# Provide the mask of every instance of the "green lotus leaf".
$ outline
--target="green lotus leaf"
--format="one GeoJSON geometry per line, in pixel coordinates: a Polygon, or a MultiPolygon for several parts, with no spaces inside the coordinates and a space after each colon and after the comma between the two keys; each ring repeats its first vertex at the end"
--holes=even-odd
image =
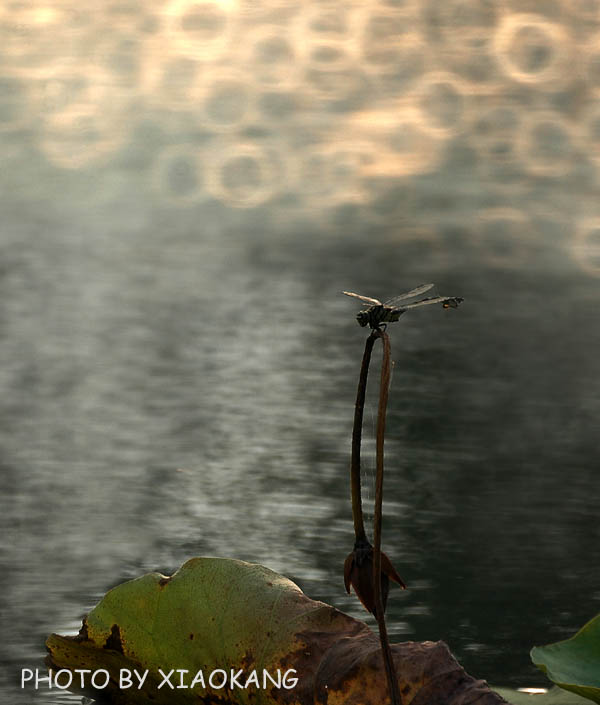
{"type": "Polygon", "coordinates": [[[597,615],[579,630],[574,636],[569,639],[544,646],[531,648],[530,656],[534,664],[544,671],[551,680],[563,689],[571,691],[583,697],[600,704],[600,615],[597,615]]]}
{"type": "MultiPolygon", "coordinates": [[[[292,581],[260,565],[219,558],[195,558],[188,561],[170,578],[154,572],[111,589],[85,619],[78,637],[51,635],[46,642],[48,650],[47,664],[54,674],[61,669],[80,677],[81,670],[106,670],[108,683],[94,690],[87,681],[78,689],[100,699],[122,705],[175,705],[191,703],[275,704],[382,705],[389,702],[386,679],[378,636],[364,623],[342,613],[327,604],[310,599],[292,581]],[[140,688],[134,671],[145,678],[140,688]],[[123,684],[122,672],[133,676],[123,684]]],[[[464,672],[443,642],[404,643],[392,647],[403,703],[418,702],[489,705],[499,705],[506,701],[464,672]]]]}
{"type": "Polygon", "coordinates": [[[544,692],[526,692],[508,688],[498,687],[493,687],[493,690],[514,705],[585,705],[586,701],[584,698],[555,686],[544,692]]]}

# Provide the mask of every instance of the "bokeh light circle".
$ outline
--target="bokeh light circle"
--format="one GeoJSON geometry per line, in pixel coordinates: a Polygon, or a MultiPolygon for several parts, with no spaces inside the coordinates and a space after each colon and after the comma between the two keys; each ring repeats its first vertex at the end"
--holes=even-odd
{"type": "Polygon", "coordinates": [[[464,125],[467,108],[468,88],[463,81],[453,74],[445,72],[428,72],[418,81],[410,95],[421,116],[423,128],[441,136],[451,136],[457,134],[464,125]]]}
{"type": "Polygon", "coordinates": [[[576,161],[576,142],[574,132],[568,120],[559,113],[555,112],[542,112],[529,114],[522,123],[517,144],[517,148],[527,171],[540,176],[553,177],[563,176],[575,167],[576,161]]]}
{"type": "Polygon", "coordinates": [[[223,56],[230,47],[234,28],[234,23],[239,11],[238,4],[235,0],[173,0],[163,10],[163,19],[165,35],[164,39],[172,50],[195,59],[211,62],[216,61],[223,56]]]}
{"type": "Polygon", "coordinates": [[[251,66],[254,80],[259,84],[281,90],[293,87],[296,83],[298,74],[297,55],[298,50],[291,38],[285,34],[280,32],[276,26],[270,25],[254,27],[246,34],[244,43],[241,48],[245,68],[251,66]]]}
{"type": "Polygon", "coordinates": [[[204,83],[200,118],[204,127],[216,132],[228,132],[240,130],[249,118],[256,91],[250,76],[242,73],[226,70],[211,70],[208,74],[204,83]]]}
{"type": "Polygon", "coordinates": [[[284,185],[286,177],[285,170],[278,153],[269,146],[246,141],[234,141],[216,145],[206,157],[206,189],[216,199],[233,208],[249,208],[258,206],[273,197],[284,185]]]}
{"type": "Polygon", "coordinates": [[[176,53],[160,51],[160,42],[154,41],[146,46],[142,59],[140,83],[140,90],[151,106],[164,110],[197,110],[204,95],[208,68],[205,62],[176,53]]]}
{"type": "Polygon", "coordinates": [[[496,30],[493,44],[497,61],[504,72],[515,81],[528,84],[552,84],[556,88],[556,83],[562,81],[566,78],[569,65],[570,44],[566,32],[559,24],[549,21],[538,15],[529,13],[516,13],[505,16],[496,30]]]}

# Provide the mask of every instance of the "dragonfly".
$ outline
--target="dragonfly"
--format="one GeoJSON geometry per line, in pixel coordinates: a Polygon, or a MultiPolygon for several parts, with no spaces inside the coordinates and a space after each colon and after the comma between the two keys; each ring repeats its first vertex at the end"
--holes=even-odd
{"type": "Polygon", "coordinates": [[[409,291],[394,297],[383,303],[377,299],[346,291],[342,292],[346,295],[356,298],[364,303],[369,304],[369,308],[358,312],[356,318],[361,328],[369,325],[371,329],[378,330],[389,323],[398,321],[400,316],[408,310],[416,307],[433,304],[440,304],[445,308],[456,308],[465,300],[461,297],[453,297],[441,296],[429,297],[410,303],[403,303],[409,299],[422,295],[431,289],[435,285],[430,283],[419,286],[409,291]]]}

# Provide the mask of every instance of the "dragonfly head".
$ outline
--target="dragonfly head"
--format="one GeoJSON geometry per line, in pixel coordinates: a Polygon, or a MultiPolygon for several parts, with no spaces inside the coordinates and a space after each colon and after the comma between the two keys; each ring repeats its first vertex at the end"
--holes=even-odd
{"type": "Polygon", "coordinates": [[[368,311],[359,311],[357,315],[356,314],[356,319],[361,327],[364,327],[369,324],[370,318],[368,311]]]}

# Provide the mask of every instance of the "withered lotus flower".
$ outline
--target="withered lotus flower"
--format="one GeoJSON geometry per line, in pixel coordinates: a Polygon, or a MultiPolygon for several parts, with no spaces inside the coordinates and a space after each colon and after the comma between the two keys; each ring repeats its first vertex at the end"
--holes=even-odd
{"type": "MultiPolygon", "coordinates": [[[[349,594],[351,585],[354,589],[355,593],[367,611],[377,617],[375,605],[373,578],[373,547],[367,540],[363,539],[355,543],[354,549],[345,560],[344,569],[344,582],[346,590],[349,594]]],[[[385,611],[389,589],[389,579],[400,585],[402,589],[406,589],[406,585],[397,573],[386,554],[382,550],[381,555],[381,593],[383,609],[385,611]]]]}

